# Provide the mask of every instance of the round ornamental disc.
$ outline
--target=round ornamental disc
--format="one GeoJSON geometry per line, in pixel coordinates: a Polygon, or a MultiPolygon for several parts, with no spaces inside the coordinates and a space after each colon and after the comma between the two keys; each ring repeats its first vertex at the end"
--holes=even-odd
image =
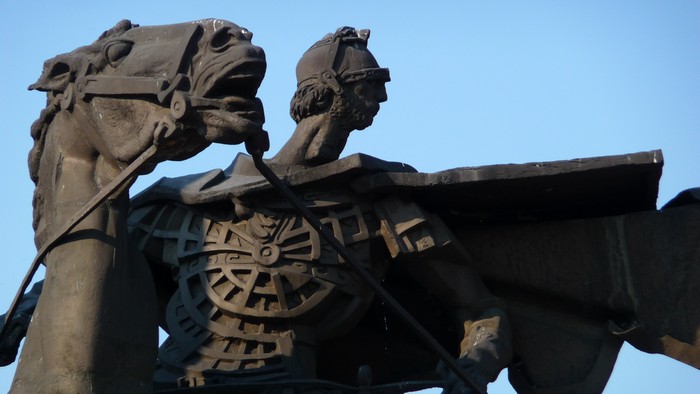
{"type": "MultiPolygon", "coordinates": [[[[209,264],[208,261],[201,264],[195,264],[180,276],[180,288],[184,302],[194,302],[196,296],[203,292],[209,301],[224,312],[254,317],[264,317],[285,318],[299,316],[319,305],[329,294],[336,285],[305,273],[279,269],[271,270],[258,264],[209,264]]],[[[202,313],[194,308],[190,313],[202,313]]]]}

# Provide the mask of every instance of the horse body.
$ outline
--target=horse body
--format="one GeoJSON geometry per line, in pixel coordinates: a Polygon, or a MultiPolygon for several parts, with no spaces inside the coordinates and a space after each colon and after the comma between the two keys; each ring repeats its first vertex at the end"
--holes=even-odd
{"type": "MultiPolygon", "coordinates": [[[[196,154],[213,142],[240,143],[254,135],[262,135],[262,106],[254,96],[264,74],[265,62],[262,50],[250,44],[251,33],[229,22],[206,20],[178,25],[139,28],[124,20],[105,33],[95,43],[49,60],[39,81],[30,88],[48,92],[49,104],[32,128],[35,145],[30,154],[30,173],[36,184],[34,203],[35,240],[39,248],[51,242],[59,228],[153,144],[159,144],[157,152],[140,171],[150,171],[158,162],[168,159],[181,160],[196,154]]],[[[157,348],[157,308],[153,284],[147,263],[129,244],[126,223],[129,202],[128,183],[113,193],[109,199],[85,218],[51,250],[44,262],[47,268],[43,293],[33,317],[13,385],[13,392],[150,392],[157,348]]]]}

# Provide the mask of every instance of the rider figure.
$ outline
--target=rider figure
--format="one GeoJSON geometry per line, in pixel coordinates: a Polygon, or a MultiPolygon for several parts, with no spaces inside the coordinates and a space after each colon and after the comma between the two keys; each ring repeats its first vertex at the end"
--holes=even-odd
{"type": "MultiPolygon", "coordinates": [[[[272,164],[312,166],[326,163],[339,158],[351,131],[368,128],[379,109],[379,104],[388,99],[384,84],[390,80],[388,69],[380,67],[366,45],[370,31],[356,31],[350,28],[341,28],[333,35],[328,35],[311,47],[299,61],[296,71],[298,86],[291,103],[291,114],[297,124],[294,135],[272,160],[272,164]]],[[[498,300],[489,293],[477,273],[468,268],[468,256],[439,218],[424,211],[414,203],[390,196],[379,202],[379,216],[387,227],[398,226],[403,217],[429,217],[433,238],[441,240],[442,246],[421,246],[418,240],[415,245],[398,245],[403,241],[393,236],[395,232],[390,229],[381,229],[393,257],[417,280],[453,309],[456,318],[463,324],[464,330],[459,362],[485,390],[487,383],[494,380],[511,359],[510,330],[507,318],[498,300]]],[[[464,384],[443,368],[439,368],[442,375],[447,381],[448,391],[459,392],[464,384]]],[[[425,228],[403,229],[402,239],[414,230],[416,239],[424,240],[425,228]]]]}
{"type": "Polygon", "coordinates": [[[379,67],[374,57],[367,49],[366,45],[369,34],[369,30],[358,30],[346,27],[340,29],[333,35],[328,35],[314,45],[302,56],[296,68],[297,89],[292,99],[290,113],[297,124],[294,134],[291,138],[270,162],[274,164],[314,166],[337,160],[345,146],[349,134],[354,130],[361,130],[371,125],[374,117],[379,112],[379,104],[387,100],[385,85],[390,79],[388,69],[379,67]]]}

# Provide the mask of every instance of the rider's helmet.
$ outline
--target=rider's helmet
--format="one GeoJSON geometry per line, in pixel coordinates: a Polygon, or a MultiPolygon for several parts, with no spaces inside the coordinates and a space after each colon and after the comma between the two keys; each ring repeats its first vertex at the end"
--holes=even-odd
{"type": "Polygon", "coordinates": [[[329,34],[314,44],[311,48],[307,50],[298,63],[296,68],[297,84],[298,89],[313,83],[321,83],[337,94],[343,94],[343,85],[365,79],[372,79],[384,82],[390,81],[389,70],[385,68],[380,68],[375,58],[367,48],[367,42],[371,32],[367,29],[363,30],[357,30],[351,27],[341,27],[333,35],[329,34]]]}

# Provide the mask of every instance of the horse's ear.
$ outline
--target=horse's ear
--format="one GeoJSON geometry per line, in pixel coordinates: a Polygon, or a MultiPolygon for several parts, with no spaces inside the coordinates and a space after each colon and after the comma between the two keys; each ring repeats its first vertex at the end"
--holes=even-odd
{"type": "Polygon", "coordinates": [[[29,90],[50,91],[64,91],[70,82],[75,71],[74,67],[67,61],[59,56],[48,60],[44,63],[44,67],[41,75],[38,81],[28,87],[29,90]]]}

